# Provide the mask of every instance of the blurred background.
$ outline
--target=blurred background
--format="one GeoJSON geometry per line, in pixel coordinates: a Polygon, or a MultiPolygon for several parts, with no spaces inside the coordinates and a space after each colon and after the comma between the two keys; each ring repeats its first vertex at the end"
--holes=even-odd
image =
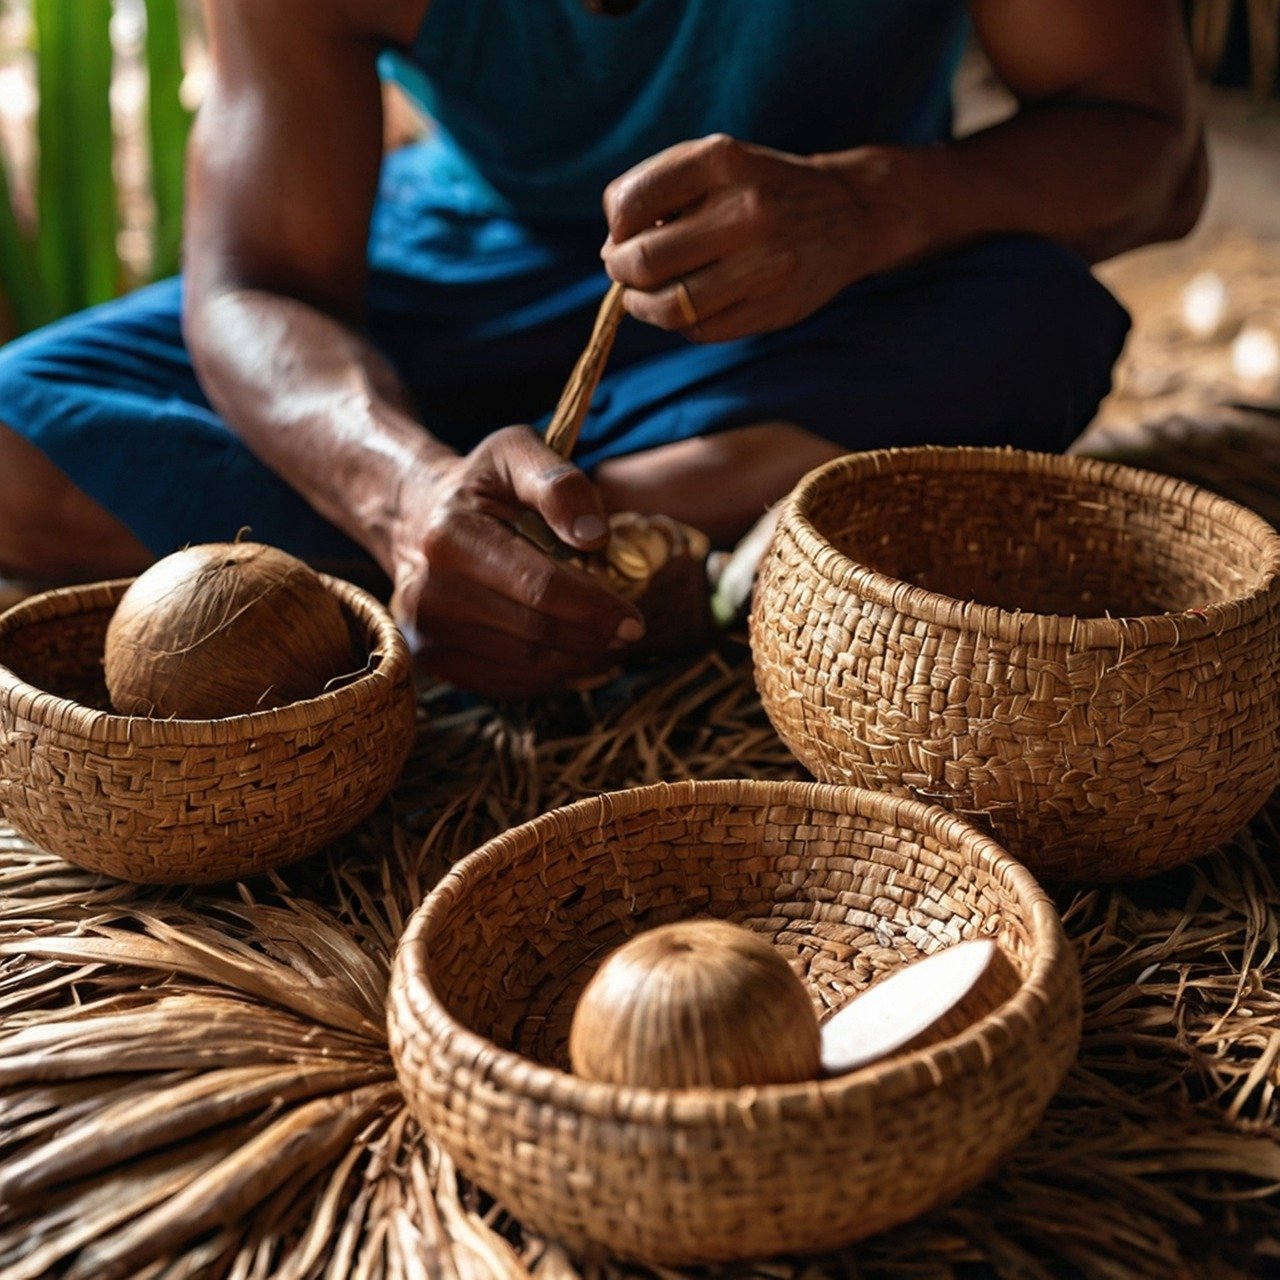
{"type": "Polygon", "coordinates": [[[183,151],[206,71],[197,0],[0,0],[0,340],[176,271],[180,259],[183,151]]]}
{"type": "MultiPolygon", "coordinates": [[[[180,262],[183,156],[191,121],[209,75],[198,0],[0,0],[0,343],[34,327],[176,272],[180,262]]],[[[423,122],[399,91],[388,90],[387,144],[397,145],[422,132],[423,122]]]]}

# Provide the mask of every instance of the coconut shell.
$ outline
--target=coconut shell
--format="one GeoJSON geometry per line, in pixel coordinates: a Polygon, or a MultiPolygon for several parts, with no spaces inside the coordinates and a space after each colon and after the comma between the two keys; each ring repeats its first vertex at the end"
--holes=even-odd
{"type": "Polygon", "coordinates": [[[275,548],[254,543],[196,545],[162,559],[136,579],[121,600],[107,630],[104,660],[106,683],[113,707],[121,714],[186,719],[213,719],[273,708],[320,695],[330,683],[358,667],[347,622],[339,604],[315,572],[299,560],[275,548]]]}
{"type": "Polygon", "coordinates": [[[684,559],[704,563],[710,551],[709,539],[701,531],[674,519],[660,514],[647,515],[633,512],[613,513],[609,519],[609,541],[603,549],[589,553],[577,552],[563,544],[536,513],[524,509],[514,517],[512,528],[545,553],[571,564],[597,579],[622,598],[635,603],[644,597],[653,581],[673,560],[684,559]]]}
{"type": "Polygon", "coordinates": [[[759,936],[738,925],[708,918],[663,926],[637,936],[609,956],[580,996],[571,1026],[569,1049],[573,1070],[584,1078],[613,1084],[660,1088],[737,1087],[814,1079],[820,1074],[820,1043],[817,1019],[807,989],[779,952],[759,936]]]}

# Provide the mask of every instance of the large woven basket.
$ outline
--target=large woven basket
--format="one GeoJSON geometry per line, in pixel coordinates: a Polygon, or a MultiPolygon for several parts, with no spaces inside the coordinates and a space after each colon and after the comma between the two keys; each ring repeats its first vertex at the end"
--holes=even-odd
{"type": "Polygon", "coordinates": [[[413,739],[414,698],[408,649],[386,611],[367,593],[338,579],[323,579],[344,607],[358,649],[369,656],[365,671],[352,682],[316,697],[273,710],[215,720],[162,720],[111,715],[103,682],[102,657],[106,628],[127,580],[59,590],[33,597],[0,616],[0,809],[8,822],[36,844],[85,868],[140,882],[207,882],[250,875],[304,857],[356,825],[376,807],[398,775],[413,739]]]}
{"type": "Polygon", "coordinates": [[[1103,881],[1145,875],[1195,857],[1227,837],[1261,807],[1279,778],[1280,537],[1254,513],[1180,481],[1102,462],[1005,450],[920,448],[849,455],[810,474],[788,500],[756,590],[750,627],[757,683],[774,726],[802,762],[820,779],[897,791],[943,805],[983,824],[1038,874],[1103,881]]]}
{"type": "Polygon", "coordinates": [[[833,1248],[909,1219],[981,1180],[1036,1123],[1073,1057],[1079,1035],[1080,1001],[1077,970],[1054,907],[1026,870],[977,830],[935,807],[854,789],[795,782],[724,781],[665,784],[588,799],[508,831],[456,865],[412,918],[395,959],[388,1026],[402,1089],[424,1126],[464,1170],[526,1224],[579,1250],[602,1251],[653,1263],[683,1264],[833,1248]],[[840,1007],[881,974],[909,959],[970,937],[994,937],[1007,949],[1023,980],[1018,992],[996,1011],[948,1041],[834,1079],[740,1090],[650,1090],[585,1082],[567,1073],[566,1041],[575,1000],[611,950],[642,929],[696,915],[728,918],[759,932],[779,948],[805,980],[819,1009],[840,1007]]]}

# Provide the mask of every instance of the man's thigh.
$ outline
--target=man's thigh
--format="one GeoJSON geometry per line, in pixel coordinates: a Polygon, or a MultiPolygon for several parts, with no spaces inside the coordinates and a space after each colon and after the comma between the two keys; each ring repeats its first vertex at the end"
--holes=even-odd
{"type": "MultiPolygon", "coordinates": [[[[706,347],[626,320],[584,430],[578,460],[589,469],[606,459],[765,421],[787,422],[848,449],[898,444],[1013,444],[1042,449],[1062,449],[1088,421],[1106,389],[1128,325],[1123,311],[1076,257],[1039,241],[995,242],[850,288],[810,320],[787,331],[706,347]]],[[[252,456],[211,407],[199,387],[181,332],[181,282],[171,280],[0,349],[0,421],[38,448],[76,487],[118,519],[157,556],[189,542],[228,539],[241,529],[316,561],[363,560],[363,552],[252,456]]],[[[373,272],[368,328],[416,395],[425,426],[461,450],[510,421],[545,421],[589,331],[592,314],[608,282],[580,233],[564,229],[542,234],[494,220],[448,224],[433,216],[415,257],[373,272]]]]}
{"type": "Polygon", "coordinates": [[[181,332],[181,283],[169,281],[52,326],[0,349],[0,422],[43,455],[81,493],[121,523],[157,557],[191,542],[228,540],[247,526],[254,536],[313,559],[342,560],[364,554],[251,455],[209,405],[198,384],[181,332]]]}

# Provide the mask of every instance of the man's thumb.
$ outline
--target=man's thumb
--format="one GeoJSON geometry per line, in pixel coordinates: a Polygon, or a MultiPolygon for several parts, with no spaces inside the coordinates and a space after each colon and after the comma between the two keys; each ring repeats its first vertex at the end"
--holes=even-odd
{"type": "Polygon", "coordinates": [[[608,523],[601,495],[584,472],[563,459],[530,431],[512,435],[512,450],[503,457],[514,494],[523,504],[536,510],[560,540],[579,550],[596,550],[608,536],[608,523]]]}

